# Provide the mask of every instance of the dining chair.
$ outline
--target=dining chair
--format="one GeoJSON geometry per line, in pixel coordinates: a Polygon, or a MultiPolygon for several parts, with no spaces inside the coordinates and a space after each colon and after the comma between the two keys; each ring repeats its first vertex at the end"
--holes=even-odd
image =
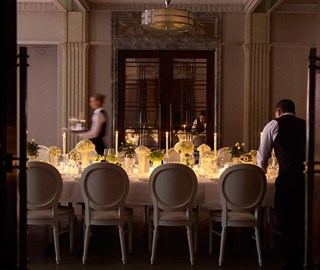
{"type": "Polygon", "coordinates": [[[38,152],[39,150],[38,160],[41,161],[49,161],[48,147],[44,145],[40,145],[38,146],[39,148],[38,152]]]}
{"type": "Polygon", "coordinates": [[[27,225],[43,225],[48,224],[52,226],[56,259],[56,263],[59,264],[60,260],[59,235],[65,232],[69,231],[70,237],[69,239],[70,243],[70,251],[73,251],[74,229],[74,222],[75,218],[74,209],[72,206],[63,206],[59,205],[59,199],[61,195],[63,185],[61,175],[55,167],[48,163],[37,161],[28,161],[27,182],[27,225]],[[67,219],[69,226],[63,230],[60,230],[60,222],[67,219]]]}
{"type": "Polygon", "coordinates": [[[87,260],[89,242],[91,226],[118,226],[123,265],[126,263],[125,234],[124,228],[125,224],[128,224],[129,246],[129,253],[132,249],[132,235],[133,209],[124,206],[129,189],[129,179],[127,174],[123,168],[115,164],[103,162],[88,165],[82,174],[80,181],[81,190],[85,206],[84,213],[85,232],[84,235],[84,248],[82,261],[84,265],[87,260]]]}
{"type": "Polygon", "coordinates": [[[180,154],[175,151],[174,148],[170,148],[168,151],[169,162],[175,163],[176,162],[180,162],[180,154]]]}
{"type": "Polygon", "coordinates": [[[261,168],[255,165],[249,164],[236,164],[225,169],[219,178],[219,194],[222,206],[222,210],[216,210],[210,211],[209,238],[209,253],[212,253],[212,232],[221,236],[219,263],[220,267],[223,262],[224,251],[227,231],[227,227],[253,227],[255,232],[255,238],[258,257],[258,262],[261,267],[262,261],[259,227],[261,212],[261,205],[265,195],[267,183],[265,174],[261,168]],[[221,222],[221,233],[214,230],[213,222],[221,222]]]}
{"type": "Polygon", "coordinates": [[[193,138],[192,143],[193,141],[195,151],[197,151],[197,148],[202,144],[206,143],[206,136],[204,134],[201,134],[197,135],[193,138]]]}
{"type": "Polygon", "coordinates": [[[194,265],[194,254],[197,250],[197,230],[198,214],[197,210],[193,209],[194,200],[197,192],[198,185],[197,178],[193,170],[187,166],[180,164],[163,164],[152,171],[149,181],[153,208],[149,208],[148,216],[149,232],[149,249],[152,244],[151,255],[151,264],[154,264],[156,252],[158,236],[159,226],[185,226],[187,229],[187,234],[191,265],[194,265]],[[195,235],[195,240],[193,246],[193,230],[195,235]],[[151,236],[153,230],[153,234],[152,243],[151,242],[151,236]]]}

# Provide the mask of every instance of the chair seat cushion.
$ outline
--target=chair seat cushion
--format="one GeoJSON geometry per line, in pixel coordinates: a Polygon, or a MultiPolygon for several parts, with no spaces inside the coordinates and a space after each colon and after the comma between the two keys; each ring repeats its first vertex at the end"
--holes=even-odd
{"type": "MultiPolygon", "coordinates": [[[[91,219],[94,220],[107,220],[105,219],[112,220],[117,220],[119,219],[118,210],[104,211],[99,211],[91,209],[91,219]]],[[[133,215],[133,209],[128,207],[125,207],[124,210],[124,218],[128,217],[133,215]]]]}
{"type": "MultiPolygon", "coordinates": [[[[228,214],[228,221],[232,221],[231,222],[235,221],[239,222],[243,221],[244,222],[255,222],[256,220],[255,216],[253,214],[246,212],[239,212],[229,211],[228,214]]],[[[221,210],[213,210],[211,211],[210,212],[210,218],[215,221],[220,221],[221,223],[221,210]]]]}
{"type": "MultiPolygon", "coordinates": [[[[27,210],[27,220],[46,220],[53,219],[52,212],[52,210],[50,209],[47,209],[43,210],[27,210]]],[[[58,209],[58,216],[62,216],[75,214],[74,213],[74,209],[73,207],[63,206],[59,206],[58,209]]]]}
{"type": "MultiPolygon", "coordinates": [[[[160,210],[159,213],[159,220],[161,220],[176,221],[174,220],[180,221],[182,220],[187,221],[186,211],[164,211],[160,210]]],[[[153,218],[153,208],[149,208],[148,214],[150,219],[152,220],[153,218]]],[[[197,210],[195,209],[193,209],[192,214],[192,218],[195,219],[197,218],[197,210]]]]}

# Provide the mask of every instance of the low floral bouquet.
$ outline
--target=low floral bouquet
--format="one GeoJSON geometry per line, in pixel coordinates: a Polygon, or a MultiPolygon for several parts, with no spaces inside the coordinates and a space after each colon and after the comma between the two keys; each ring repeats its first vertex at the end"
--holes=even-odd
{"type": "Polygon", "coordinates": [[[76,147],[75,147],[77,151],[81,153],[82,152],[90,152],[95,150],[95,146],[92,142],[92,141],[88,139],[84,139],[82,140],[76,144],[76,147]]]}
{"type": "Polygon", "coordinates": [[[132,158],[133,157],[134,157],[136,153],[135,150],[136,149],[136,145],[130,143],[126,143],[126,144],[121,143],[121,146],[119,147],[119,151],[123,156],[132,158]]]}
{"type": "Polygon", "coordinates": [[[81,157],[79,152],[74,148],[70,150],[67,156],[67,158],[71,160],[76,161],[80,160],[81,157]]]}
{"type": "Polygon", "coordinates": [[[174,147],[174,149],[177,153],[182,154],[184,154],[186,156],[192,155],[194,151],[194,144],[190,141],[181,141],[177,143],[176,143],[174,147]]]}
{"type": "Polygon", "coordinates": [[[135,148],[135,153],[138,155],[142,154],[146,156],[150,156],[149,155],[151,151],[148,147],[141,145],[135,148]]]}
{"type": "Polygon", "coordinates": [[[236,143],[228,148],[230,152],[232,157],[240,157],[245,154],[245,152],[244,148],[245,144],[243,143],[236,142],[236,143]]]}
{"type": "Polygon", "coordinates": [[[47,151],[50,156],[60,156],[61,154],[61,149],[59,147],[55,146],[50,146],[48,150],[49,151],[47,151]]]}
{"type": "Polygon", "coordinates": [[[110,163],[116,163],[117,159],[114,153],[109,154],[108,157],[107,155],[105,159],[110,163]]]}
{"type": "Polygon", "coordinates": [[[94,163],[104,161],[106,160],[105,156],[100,155],[96,154],[92,154],[94,155],[90,155],[90,160],[94,163]]]}
{"type": "Polygon", "coordinates": [[[38,157],[39,155],[39,151],[40,147],[39,146],[35,141],[33,138],[32,140],[27,142],[27,155],[29,156],[33,156],[38,157]]]}
{"type": "Polygon", "coordinates": [[[256,164],[256,156],[257,152],[256,150],[252,150],[248,153],[244,153],[244,154],[240,156],[239,160],[243,163],[251,163],[256,164]]]}
{"type": "Polygon", "coordinates": [[[155,162],[161,162],[164,158],[164,153],[159,150],[155,150],[151,152],[149,156],[150,160],[150,161],[155,162]]]}
{"type": "Polygon", "coordinates": [[[212,150],[211,149],[211,147],[206,144],[205,145],[204,143],[200,145],[197,149],[198,152],[203,152],[201,153],[208,151],[212,150]]]}

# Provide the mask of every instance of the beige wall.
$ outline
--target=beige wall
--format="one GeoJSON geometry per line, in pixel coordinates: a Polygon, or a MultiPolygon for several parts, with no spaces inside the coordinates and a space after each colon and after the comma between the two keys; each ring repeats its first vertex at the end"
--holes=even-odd
{"type": "MultiPolygon", "coordinates": [[[[273,109],[276,102],[282,98],[291,98],[296,101],[298,115],[305,118],[305,105],[307,78],[306,61],[309,47],[316,45],[316,29],[314,25],[317,16],[313,14],[273,14],[271,18],[270,39],[271,48],[270,61],[270,120],[273,116],[273,109]]],[[[220,146],[230,145],[237,141],[243,141],[244,127],[244,78],[245,52],[243,46],[245,38],[245,15],[241,13],[223,13],[221,29],[222,34],[221,47],[221,123],[220,146]]],[[[89,13],[89,58],[88,63],[89,67],[88,88],[89,93],[101,92],[107,96],[105,107],[108,115],[107,143],[111,144],[112,112],[111,102],[112,98],[112,83],[114,71],[112,71],[111,17],[111,12],[102,11],[89,13]]],[[[58,44],[66,41],[66,13],[60,12],[52,12],[43,14],[23,13],[18,13],[18,42],[24,44],[58,44]]],[[[44,66],[44,70],[47,70],[50,81],[56,81],[55,87],[59,90],[59,72],[61,68],[58,63],[56,72],[52,72],[44,66]]],[[[45,53],[46,49],[42,46],[41,50],[34,49],[34,53],[44,63],[52,61],[51,56],[45,53]]],[[[28,84],[34,84],[30,91],[37,91],[44,86],[37,82],[40,78],[36,76],[29,78],[28,84]]],[[[55,126],[46,131],[51,134],[56,134],[55,126]]],[[[46,135],[43,144],[51,144],[51,138],[49,142],[46,135]]],[[[57,145],[61,144],[58,134],[55,139],[57,145]]],[[[47,47],[48,53],[53,47],[47,47]]],[[[58,97],[57,106],[60,102],[58,97]]],[[[34,68],[30,66],[30,71],[34,68]]]]}

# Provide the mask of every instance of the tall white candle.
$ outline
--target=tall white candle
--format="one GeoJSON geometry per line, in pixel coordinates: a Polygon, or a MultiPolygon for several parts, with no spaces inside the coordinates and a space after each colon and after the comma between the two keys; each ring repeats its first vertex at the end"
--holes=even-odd
{"type": "Polygon", "coordinates": [[[63,140],[63,155],[66,155],[66,146],[67,142],[66,133],[64,132],[62,136],[63,140]]]}
{"type": "Polygon", "coordinates": [[[118,157],[118,131],[116,131],[115,138],[115,156],[118,157]]]}
{"type": "Polygon", "coordinates": [[[214,136],[214,153],[216,156],[217,152],[217,134],[215,131],[214,136]]]}
{"type": "Polygon", "coordinates": [[[167,131],[165,135],[166,137],[166,157],[168,157],[169,142],[169,134],[167,131]]]}

